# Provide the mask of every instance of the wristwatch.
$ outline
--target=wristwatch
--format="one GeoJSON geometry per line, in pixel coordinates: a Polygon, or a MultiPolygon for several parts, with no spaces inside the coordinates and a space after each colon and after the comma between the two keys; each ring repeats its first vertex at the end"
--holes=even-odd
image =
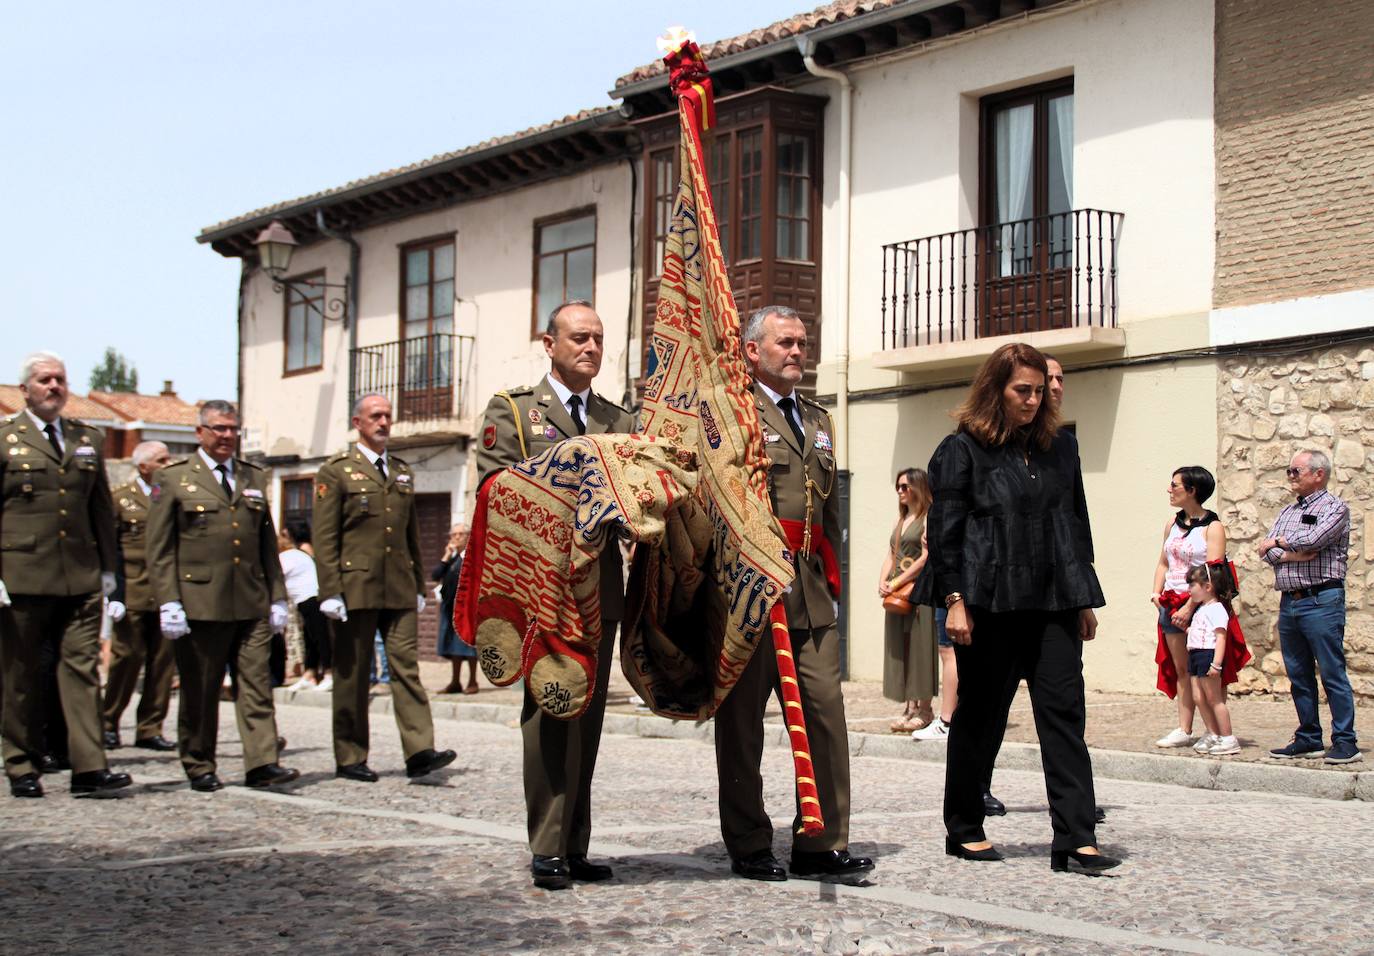
{"type": "Polygon", "coordinates": [[[963,595],[959,592],[955,591],[946,595],[944,603],[947,610],[952,608],[953,605],[963,600],[963,595]]]}

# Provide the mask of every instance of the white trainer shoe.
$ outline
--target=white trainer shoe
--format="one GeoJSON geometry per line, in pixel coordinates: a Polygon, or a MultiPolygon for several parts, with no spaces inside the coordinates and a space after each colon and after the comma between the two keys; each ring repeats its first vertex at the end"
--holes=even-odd
{"type": "Polygon", "coordinates": [[[946,742],[948,738],[950,725],[938,716],[926,726],[911,732],[912,739],[919,741],[929,741],[946,742]]]}
{"type": "Polygon", "coordinates": [[[334,684],[332,674],[327,676],[315,686],[315,690],[322,692],[328,692],[332,690],[334,684]]]}
{"type": "Polygon", "coordinates": [[[1180,728],[1175,728],[1163,737],[1155,741],[1155,746],[1162,748],[1174,748],[1187,746],[1194,743],[1196,737],[1180,728]]]}
{"type": "Polygon", "coordinates": [[[1197,753],[1206,754],[1210,752],[1212,746],[1218,742],[1221,738],[1206,731],[1197,741],[1192,747],[1197,753]]]}
{"type": "Polygon", "coordinates": [[[286,688],[288,691],[302,691],[314,689],[317,686],[315,681],[306,676],[302,676],[297,680],[286,688]]]}
{"type": "Polygon", "coordinates": [[[1241,748],[1236,737],[1232,735],[1223,737],[1215,737],[1213,743],[1206,753],[1210,756],[1229,755],[1240,753],[1241,748]]]}

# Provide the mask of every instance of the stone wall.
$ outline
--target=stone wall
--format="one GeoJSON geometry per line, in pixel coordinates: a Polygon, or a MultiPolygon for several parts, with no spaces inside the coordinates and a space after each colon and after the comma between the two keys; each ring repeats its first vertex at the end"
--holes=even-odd
{"type": "Polygon", "coordinates": [[[1351,538],[1347,584],[1346,650],[1349,674],[1357,695],[1374,697],[1374,348],[1369,342],[1314,350],[1223,359],[1218,380],[1219,468],[1217,509],[1227,528],[1230,555],[1241,577],[1239,615],[1255,660],[1244,671],[1235,689],[1253,692],[1287,692],[1289,687],[1279,650],[1277,623],[1279,596],[1273,589],[1274,573],[1256,554],[1256,545],[1266,537],[1279,511],[1292,500],[1284,473],[1294,452],[1318,448],[1331,455],[1334,473],[1328,488],[1351,507],[1351,538]]]}

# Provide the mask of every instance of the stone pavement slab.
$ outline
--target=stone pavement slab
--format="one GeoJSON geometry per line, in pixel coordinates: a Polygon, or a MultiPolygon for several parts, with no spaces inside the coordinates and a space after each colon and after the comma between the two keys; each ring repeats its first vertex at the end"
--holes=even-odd
{"type": "MultiPolygon", "coordinates": [[[[989,823],[989,835],[1010,857],[1002,864],[967,863],[944,856],[939,808],[944,770],[938,764],[861,754],[853,759],[852,849],[879,859],[869,887],[839,887],[807,881],[761,884],[730,877],[718,830],[713,749],[697,739],[607,735],[594,789],[596,829],[591,855],[615,866],[616,879],[554,894],[532,888],[527,874],[518,731],[500,722],[438,719],[436,745],[460,751],[454,766],[424,781],[407,781],[391,716],[374,714],[371,763],[384,777],[374,786],[334,780],[328,709],[282,704],[278,723],[291,742],[283,761],[304,771],[303,780],[278,793],[245,790],[231,708],[222,708],[220,769],[230,788],[209,796],[188,791],[175,758],[126,748],[113,753],[114,766],[134,773],[137,785],[118,799],[74,800],[65,794],[65,775],[48,779],[49,797],[36,802],[0,798],[0,934],[6,951],[136,953],[317,951],[651,953],[1017,953],[1290,952],[1300,947],[1309,956],[1370,950],[1374,893],[1374,805],[1103,779],[1098,786],[1110,822],[1098,832],[1103,849],[1127,860],[1113,875],[1091,878],[1048,871],[1050,830],[1040,774],[999,769],[997,788],[1011,812],[989,823]]],[[[764,753],[766,798],[779,827],[774,850],[786,861],[792,805],[790,759],[780,747],[764,753]]]]}

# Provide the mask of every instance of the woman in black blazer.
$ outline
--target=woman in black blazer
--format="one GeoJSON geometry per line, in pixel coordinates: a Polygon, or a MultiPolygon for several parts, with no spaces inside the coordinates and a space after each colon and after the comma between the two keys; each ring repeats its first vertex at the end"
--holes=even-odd
{"type": "Polygon", "coordinates": [[[1120,863],[1097,852],[1095,837],[1095,802],[1090,757],[1083,737],[1085,719],[1081,642],[1094,639],[1097,623],[1093,609],[1105,603],[1093,566],[1093,548],[1075,436],[1058,428],[1057,413],[1045,399],[1047,364],[1039,350],[1017,342],[997,349],[981,367],[963,404],[956,410],[957,430],[937,448],[929,467],[934,499],[928,519],[935,597],[949,609],[945,629],[954,643],[960,678],[957,705],[950,728],[944,809],[947,854],[974,860],[1002,860],[985,836],[983,793],[1005,730],[1008,712],[1021,678],[1027,680],[1040,744],[1053,829],[1051,868],[1099,871],[1120,863]]]}

